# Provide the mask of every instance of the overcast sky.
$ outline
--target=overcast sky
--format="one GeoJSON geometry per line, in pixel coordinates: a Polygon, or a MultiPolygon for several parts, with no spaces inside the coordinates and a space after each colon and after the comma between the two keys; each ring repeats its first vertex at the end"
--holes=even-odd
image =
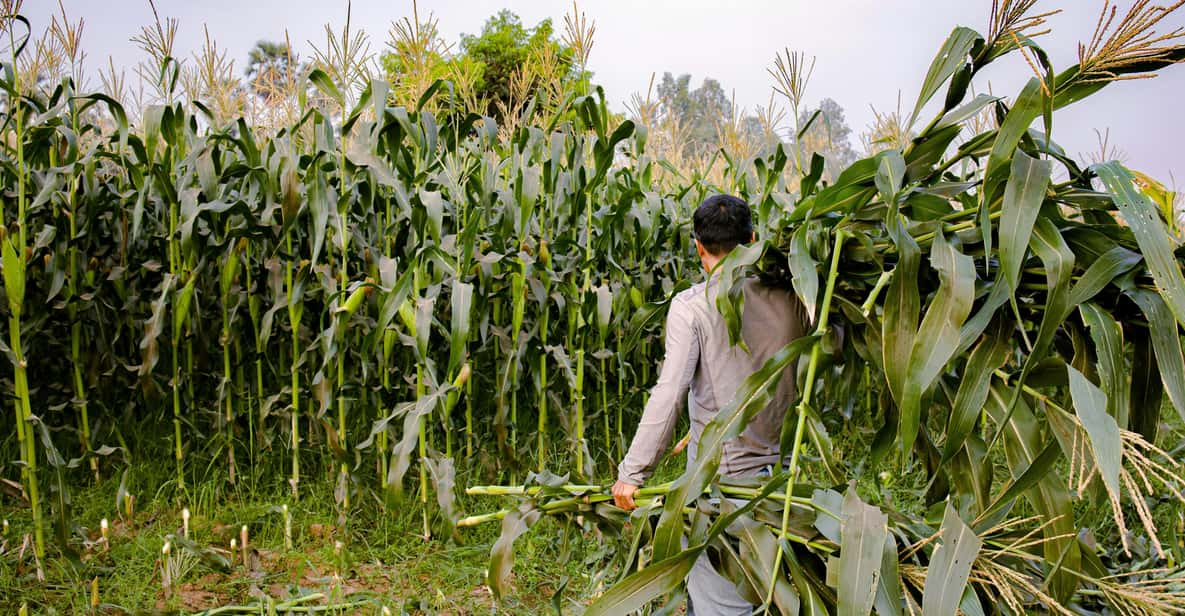
{"type": "MultiPolygon", "coordinates": [[[[706,76],[719,80],[740,106],[750,111],[768,101],[772,81],[767,72],[776,53],[787,47],[817,56],[817,62],[806,100],[812,105],[828,96],[843,105],[855,137],[873,120],[872,108],[882,112],[895,110],[900,92],[903,111],[908,114],[930,61],[954,25],[966,25],[982,32],[987,29],[991,0],[762,0],[719,2],[700,0],[585,0],[580,7],[597,26],[590,67],[616,110],[622,110],[631,93],[645,91],[652,73],[690,73],[696,86],[706,76]]],[[[1095,129],[1110,129],[1110,142],[1122,150],[1129,165],[1185,187],[1185,114],[1181,113],[1185,84],[1185,66],[1178,66],[1155,79],[1114,84],[1098,94],[1059,113],[1052,134],[1070,153],[1083,157],[1098,150],[1095,129]]],[[[178,55],[189,57],[204,41],[203,25],[236,62],[236,70],[242,71],[248,51],[258,39],[283,40],[285,30],[302,58],[324,40],[324,23],[340,27],[346,15],[346,0],[156,0],[161,16],[179,18],[178,55]]],[[[143,57],[129,39],[153,19],[147,0],[62,0],[71,19],[85,18],[83,38],[91,74],[111,56],[117,66],[131,67],[143,57]]],[[[536,0],[505,0],[500,4],[471,0],[422,0],[419,14],[434,13],[446,41],[479,32],[485,19],[503,6],[519,14],[528,26],[551,17],[559,30],[571,3],[536,0]]],[[[1059,71],[1075,61],[1078,41],[1090,38],[1103,0],[1042,1],[1037,8],[1068,7],[1049,21],[1053,31],[1042,42],[1059,71]]],[[[354,0],[353,23],[369,32],[373,53],[385,50],[391,23],[411,14],[411,0],[354,0]]],[[[987,69],[977,82],[978,90],[1013,97],[1032,72],[1018,55],[987,69]]],[[[39,32],[58,8],[54,0],[26,0],[24,11],[39,32]]],[[[1184,10],[1162,29],[1185,26],[1184,10]]],[[[1116,0],[1124,10],[1132,0],[1116,0]]]]}

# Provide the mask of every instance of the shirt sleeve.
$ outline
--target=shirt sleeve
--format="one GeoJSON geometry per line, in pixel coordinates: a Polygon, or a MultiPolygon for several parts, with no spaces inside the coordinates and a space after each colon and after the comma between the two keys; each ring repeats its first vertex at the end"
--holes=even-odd
{"type": "Polygon", "coordinates": [[[641,485],[651,474],[670,442],[680,413],[683,409],[699,357],[699,342],[691,312],[688,306],[677,300],[672,302],[668,314],[666,326],[665,355],[658,381],[652,389],[637,430],[627,454],[618,467],[618,480],[633,485],[641,485]]]}

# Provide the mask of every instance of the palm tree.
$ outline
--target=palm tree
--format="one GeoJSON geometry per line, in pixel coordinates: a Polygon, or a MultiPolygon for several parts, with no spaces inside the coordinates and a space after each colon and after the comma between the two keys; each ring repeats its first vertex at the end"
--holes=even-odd
{"type": "Polygon", "coordinates": [[[251,88],[260,98],[269,99],[285,89],[286,85],[295,79],[301,68],[288,43],[261,40],[249,51],[245,75],[251,80],[251,88]]]}

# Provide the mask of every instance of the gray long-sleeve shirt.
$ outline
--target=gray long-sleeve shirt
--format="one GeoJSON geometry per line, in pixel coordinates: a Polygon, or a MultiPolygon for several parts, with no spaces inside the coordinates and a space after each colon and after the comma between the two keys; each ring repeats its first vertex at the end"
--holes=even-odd
{"type": "MultiPolygon", "coordinates": [[[[699,439],[704,428],[733,397],[745,379],[757,370],[781,348],[810,331],[809,317],[792,290],[769,287],[750,277],[744,284],[744,307],[741,333],[751,353],[730,344],[726,323],[715,306],[717,284],[700,283],[676,295],[670,306],[666,326],[665,356],[657,383],[652,390],[628,453],[618,466],[618,480],[640,486],[650,475],[671,441],[678,417],[686,400],[691,424],[691,438],[688,450],[688,465],[696,459],[699,439]]],[[[757,414],[741,435],[724,445],[719,472],[723,475],[751,474],[778,461],[780,433],[783,417],[797,396],[793,364],[780,381],[768,406],[757,414]]]]}

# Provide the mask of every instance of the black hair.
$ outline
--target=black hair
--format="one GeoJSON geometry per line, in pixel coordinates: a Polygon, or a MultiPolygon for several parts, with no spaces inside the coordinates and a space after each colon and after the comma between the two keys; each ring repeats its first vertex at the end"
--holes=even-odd
{"type": "Polygon", "coordinates": [[[734,196],[719,194],[705,199],[694,213],[693,220],[694,236],[711,255],[718,256],[726,254],[738,245],[750,242],[753,236],[753,228],[751,210],[745,201],[734,196]]]}

